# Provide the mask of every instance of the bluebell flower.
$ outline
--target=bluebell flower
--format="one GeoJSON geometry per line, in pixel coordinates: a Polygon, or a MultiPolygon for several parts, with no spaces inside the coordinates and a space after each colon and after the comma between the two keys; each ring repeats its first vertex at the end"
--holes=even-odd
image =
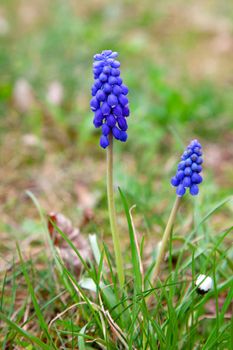
{"type": "Polygon", "coordinates": [[[90,107],[94,114],[93,124],[97,128],[102,128],[102,135],[100,139],[100,146],[105,149],[109,144],[109,135],[112,134],[114,138],[124,143],[127,139],[127,132],[128,126],[126,118],[130,115],[128,103],[129,103],[127,96],[128,92],[128,88],[124,85],[120,75],[120,62],[116,60],[118,53],[110,50],[105,50],[100,54],[96,54],[94,57],[93,67],[94,83],[91,90],[92,96],[90,103],[90,107]]]}
{"type": "Polygon", "coordinates": [[[199,189],[198,185],[203,181],[202,177],[200,174],[202,170],[201,164],[203,163],[202,153],[202,149],[201,145],[197,140],[193,140],[186,149],[181,157],[181,160],[178,165],[176,174],[171,180],[172,186],[176,187],[176,194],[181,198],[185,193],[188,187],[190,194],[194,196],[199,193],[199,189]]]}

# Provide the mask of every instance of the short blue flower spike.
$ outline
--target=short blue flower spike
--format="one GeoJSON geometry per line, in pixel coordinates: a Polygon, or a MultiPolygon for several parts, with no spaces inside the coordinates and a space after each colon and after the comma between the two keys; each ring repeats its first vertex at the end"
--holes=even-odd
{"type": "Polygon", "coordinates": [[[201,164],[203,163],[202,153],[202,149],[201,145],[197,140],[193,140],[186,149],[182,156],[177,168],[177,172],[175,176],[171,180],[172,186],[176,187],[176,192],[177,196],[182,197],[185,193],[187,188],[189,188],[190,194],[194,196],[198,194],[199,190],[198,186],[203,180],[200,174],[202,170],[201,164]]]}
{"type": "Polygon", "coordinates": [[[101,54],[97,54],[94,56],[93,71],[94,78],[95,80],[91,90],[92,94],[92,98],[90,102],[90,108],[95,114],[93,123],[96,128],[102,127],[102,135],[100,139],[100,146],[105,149],[109,144],[109,135],[111,132],[114,138],[124,143],[127,139],[127,132],[128,126],[126,118],[130,113],[128,105],[128,99],[126,96],[128,93],[128,88],[124,85],[122,80],[120,77],[120,62],[116,60],[118,53],[110,50],[104,50],[101,54]]]}

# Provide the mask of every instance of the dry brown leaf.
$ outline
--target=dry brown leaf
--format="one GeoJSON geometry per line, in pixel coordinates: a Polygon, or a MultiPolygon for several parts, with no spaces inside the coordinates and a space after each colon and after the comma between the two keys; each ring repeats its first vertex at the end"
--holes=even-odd
{"type": "Polygon", "coordinates": [[[85,261],[92,260],[93,256],[88,240],[82,235],[79,229],[74,227],[69,219],[60,213],[53,213],[53,212],[48,215],[48,229],[55,246],[57,247],[62,258],[67,268],[72,268],[77,275],[79,275],[82,269],[82,264],[80,260],[77,255],[67,242],[66,242],[55,228],[56,227],[60,229],[63,233],[67,235],[70,240],[77,249],[82,257],[85,261]]]}

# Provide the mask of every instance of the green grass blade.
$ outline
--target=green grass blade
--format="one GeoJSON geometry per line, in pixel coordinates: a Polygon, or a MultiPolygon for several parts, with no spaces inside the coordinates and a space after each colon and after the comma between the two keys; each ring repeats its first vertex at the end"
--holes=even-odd
{"type": "MultiPolygon", "coordinates": [[[[82,350],[86,350],[85,341],[84,337],[79,335],[78,337],[78,341],[79,349],[82,350]]],[[[87,324],[80,330],[80,334],[83,335],[85,334],[85,329],[86,331],[87,324]]]]}
{"type": "Polygon", "coordinates": [[[48,346],[37,337],[31,334],[20,327],[14,322],[8,318],[1,312],[0,313],[0,317],[8,326],[14,330],[19,334],[27,339],[31,342],[38,345],[41,349],[46,350],[51,350],[51,346],[48,346]]]}
{"type": "Polygon", "coordinates": [[[120,188],[119,189],[120,195],[122,200],[127,220],[129,232],[132,258],[133,272],[135,280],[135,289],[136,293],[137,293],[141,292],[142,288],[142,278],[140,270],[140,265],[136,245],[134,234],[133,227],[129,211],[129,209],[126,198],[124,194],[120,188]]]}
{"type": "Polygon", "coordinates": [[[51,337],[49,333],[48,326],[44,318],[39,305],[37,301],[37,299],[34,292],[34,289],[31,283],[30,278],[28,274],[27,270],[25,266],[19,246],[17,244],[17,248],[19,256],[21,263],[23,273],[28,287],[29,291],[35,310],[37,316],[39,321],[39,324],[44,333],[48,340],[51,346],[55,349],[57,349],[53,342],[51,337]]]}

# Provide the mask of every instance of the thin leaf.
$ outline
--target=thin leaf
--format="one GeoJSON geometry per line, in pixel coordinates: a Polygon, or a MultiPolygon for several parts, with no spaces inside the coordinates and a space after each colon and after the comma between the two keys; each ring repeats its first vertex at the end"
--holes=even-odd
{"type": "Polygon", "coordinates": [[[125,213],[127,218],[129,233],[130,238],[130,242],[132,258],[133,270],[135,281],[135,289],[136,293],[140,293],[142,289],[142,278],[140,268],[139,258],[136,244],[134,235],[133,226],[130,215],[129,210],[129,209],[126,198],[121,189],[119,187],[119,190],[124,207],[125,213]]]}
{"type": "Polygon", "coordinates": [[[37,344],[38,345],[44,350],[51,350],[51,346],[48,346],[37,337],[31,334],[17,325],[17,324],[8,318],[1,312],[0,313],[0,317],[4,322],[8,324],[9,327],[13,329],[19,334],[20,334],[27,339],[33,343],[37,344]]]}
{"type": "Polygon", "coordinates": [[[51,337],[49,333],[48,326],[44,318],[39,305],[37,301],[37,299],[35,295],[34,289],[31,283],[30,278],[29,276],[23,260],[21,252],[19,247],[17,243],[17,248],[23,272],[32,300],[35,310],[36,314],[38,318],[41,329],[43,330],[47,338],[51,345],[54,349],[57,349],[54,343],[53,342],[51,337]]]}

